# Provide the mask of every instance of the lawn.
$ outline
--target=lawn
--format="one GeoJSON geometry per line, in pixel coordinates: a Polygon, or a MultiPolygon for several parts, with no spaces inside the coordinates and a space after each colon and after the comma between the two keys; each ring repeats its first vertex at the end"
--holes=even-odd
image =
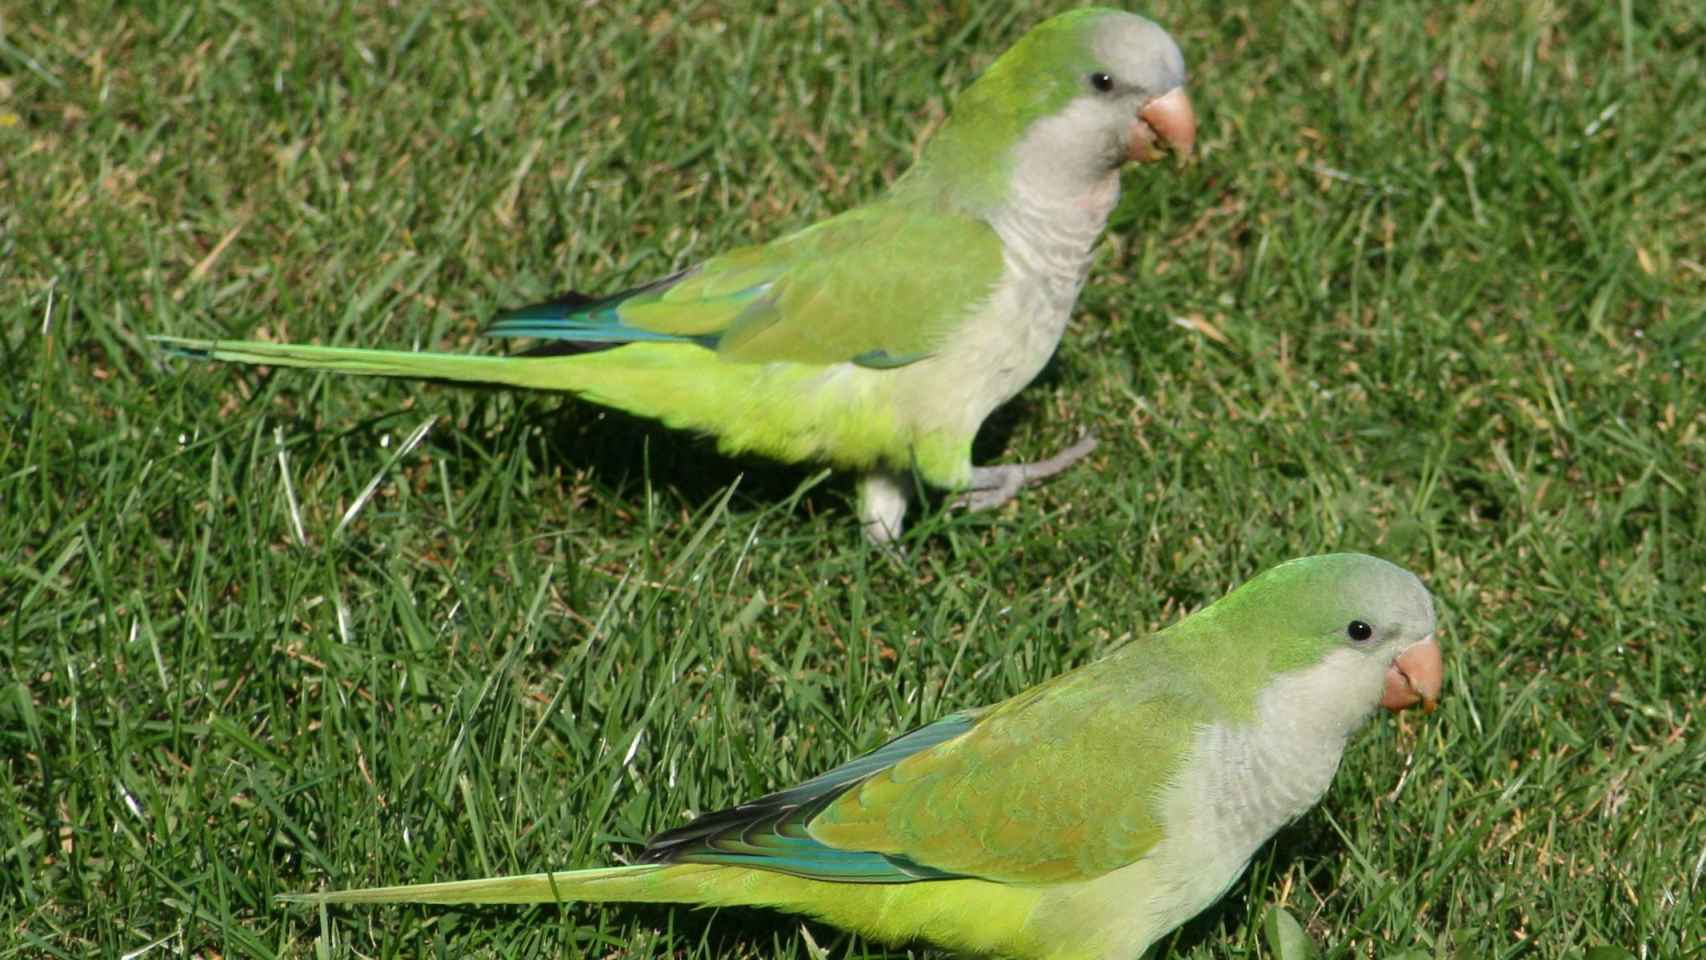
{"type": "Polygon", "coordinates": [[[0,2],[0,957],[790,957],[918,957],[762,911],[568,907],[309,909],[275,904],[278,893],[611,863],[685,816],[781,787],[959,707],[994,701],[1176,619],[1281,559],[1343,548],[1377,553],[1415,570],[1437,594],[1449,678],[1437,713],[1377,719],[1354,742],[1326,800],[1264,849],[1230,895],[1155,951],[1180,959],[1266,956],[1259,920],[1280,903],[1332,957],[1569,957],[1599,945],[1670,959],[1706,945],[1706,116],[1706,14],[1691,3],[1161,2],[1147,8],[1186,50],[1202,131],[1191,165],[1136,168],[1056,361],[984,430],[982,462],[1037,459],[1093,429],[1104,443],[1090,461],[992,514],[918,509],[899,562],[862,544],[846,477],[718,455],[710,443],[556,396],[228,368],[162,357],[150,333],[471,350],[494,311],[567,289],[611,291],[861,203],[897,175],[975,72],[1060,2],[341,4],[0,2]]]}

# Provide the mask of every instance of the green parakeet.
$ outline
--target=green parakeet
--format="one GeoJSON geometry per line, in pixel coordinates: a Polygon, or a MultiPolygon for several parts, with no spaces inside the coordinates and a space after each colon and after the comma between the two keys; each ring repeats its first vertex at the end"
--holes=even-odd
{"type": "Polygon", "coordinates": [[[288,897],[321,903],[632,901],[764,906],[808,915],[888,943],[921,940],[968,953],[1056,960],[1129,959],[1221,896],[1261,844],[1324,795],[1348,738],[1379,705],[1396,710],[1437,701],[1443,673],[1431,595],[1412,573],[1363,554],[1335,554],[1283,563],[1173,626],[992,706],[955,713],[804,783],[691,822],[654,838],[629,866],[288,897]]]}
{"type": "Polygon", "coordinates": [[[868,537],[885,542],[901,531],[912,472],[975,510],[1000,505],[1027,483],[1058,472],[1091,451],[1091,439],[1039,463],[973,467],[972,442],[985,417],[1034,378],[1054,351],[1086,276],[1093,249],[1119,196],[1121,165],[1190,151],[1196,131],[1181,53],[1166,31],[1142,17],[1113,10],[1080,9],[1051,18],[1028,32],[959,97],[952,114],[905,173],[879,199],[763,245],[734,249],[673,275],[603,298],[572,294],[500,316],[487,333],[547,342],[531,355],[502,357],[161,337],[176,352],[219,360],[564,391],[675,427],[716,435],[725,452],[752,451],[785,461],[818,461],[860,472],[859,511],[868,537]]]}

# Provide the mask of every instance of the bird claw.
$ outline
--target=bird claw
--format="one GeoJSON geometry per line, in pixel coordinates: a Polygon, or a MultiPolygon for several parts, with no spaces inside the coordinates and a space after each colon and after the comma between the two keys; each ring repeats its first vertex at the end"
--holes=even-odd
{"type": "Polygon", "coordinates": [[[1074,444],[1048,459],[1031,463],[1008,464],[973,468],[970,487],[952,499],[950,506],[975,512],[999,507],[1014,498],[1022,487],[1061,473],[1097,449],[1098,442],[1093,435],[1086,434],[1074,444]]]}

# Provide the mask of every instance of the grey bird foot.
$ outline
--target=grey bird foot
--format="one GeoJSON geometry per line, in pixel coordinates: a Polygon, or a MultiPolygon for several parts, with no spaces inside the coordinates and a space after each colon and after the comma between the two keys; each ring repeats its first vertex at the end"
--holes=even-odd
{"type": "Polygon", "coordinates": [[[999,506],[1014,498],[1022,487],[1055,475],[1067,469],[1091,453],[1098,446],[1095,437],[1087,434],[1074,444],[1049,459],[1032,463],[1008,464],[973,468],[970,487],[953,499],[952,506],[974,511],[986,510],[999,506]]]}

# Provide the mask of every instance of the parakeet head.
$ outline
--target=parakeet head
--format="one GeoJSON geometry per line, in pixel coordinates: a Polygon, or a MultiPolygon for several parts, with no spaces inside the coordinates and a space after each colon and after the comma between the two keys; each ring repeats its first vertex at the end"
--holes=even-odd
{"type": "Polygon", "coordinates": [[[1001,202],[1000,189],[991,197],[985,188],[1011,188],[1015,173],[1035,180],[1040,165],[1057,190],[1070,195],[1107,181],[1124,162],[1157,160],[1169,151],[1188,156],[1195,140],[1195,116],[1184,88],[1186,72],[1182,53],[1166,31],[1141,16],[1105,8],[1083,8],[1058,15],[1034,27],[990,66],[955,102],[952,115],[922,157],[920,166],[937,176],[960,176],[977,187],[970,192],[982,200],[1001,202]],[[977,178],[979,170],[992,171],[988,183],[977,178]]]}
{"type": "Polygon", "coordinates": [[[1299,719],[1323,733],[1349,734],[1379,705],[1395,711],[1418,704],[1431,711],[1440,696],[1443,670],[1440,651],[1434,639],[1435,617],[1431,595],[1415,575],[1387,561],[1361,554],[1329,554],[1288,561],[1261,574],[1179,625],[1196,624],[1182,639],[1209,648],[1203,652],[1221,661],[1217,671],[1229,685],[1269,698],[1277,696],[1296,703],[1299,719]]]}

